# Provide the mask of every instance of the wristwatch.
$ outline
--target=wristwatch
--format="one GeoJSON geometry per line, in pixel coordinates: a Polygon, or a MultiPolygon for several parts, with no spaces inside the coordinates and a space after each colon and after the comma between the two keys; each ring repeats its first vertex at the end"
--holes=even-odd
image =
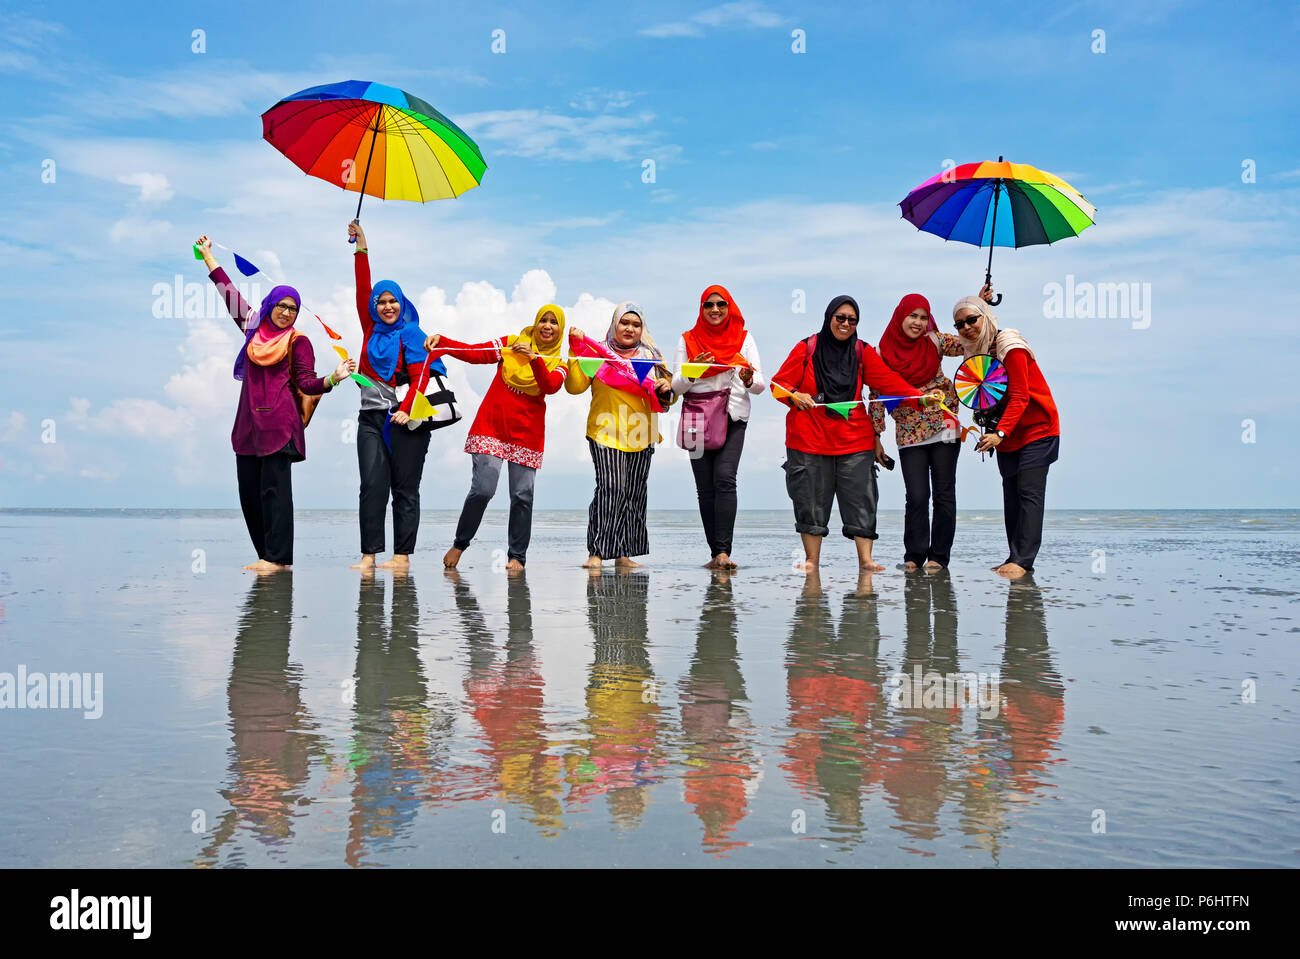
{"type": "Polygon", "coordinates": [[[1001,439],[1005,441],[1006,433],[999,429],[993,432],[1001,439]]]}

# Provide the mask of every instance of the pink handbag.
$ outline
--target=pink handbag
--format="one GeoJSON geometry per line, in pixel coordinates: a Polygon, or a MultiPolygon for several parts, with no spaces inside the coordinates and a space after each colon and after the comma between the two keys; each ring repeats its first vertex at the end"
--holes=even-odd
{"type": "Polygon", "coordinates": [[[684,394],[679,430],[678,445],[689,452],[720,449],[725,443],[727,437],[730,388],[721,390],[684,394]]]}

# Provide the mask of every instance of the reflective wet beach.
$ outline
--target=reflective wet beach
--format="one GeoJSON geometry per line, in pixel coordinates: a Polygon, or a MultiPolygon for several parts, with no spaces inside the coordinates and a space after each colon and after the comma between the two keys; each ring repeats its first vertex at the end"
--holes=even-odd
{"type": "Polygon", "coordinates": [[[1001,517],[962,513],[951,573],[901,573],[900,516],[885,512],[877,555],[890,569],[859,578],[848,541],[831,536],[819,578],[790,569],[795,540],[785,512],[742,513],[733,575],[704,571],[695,515],[654,512],[646,570],[591,576],[581,569],[581,513],[538,513],[528,571],[514,578],[492,568],[505,533],[495,513],[455,575],[437,567],[454,516],[428,512],[412,574],[363,577],[347,568],[355,538],[353,513],[299,512],[295,572],[258,579],[237,569],[249,557],[236,512],[101,513],[0,512],[0,672],[103,672],[103,717],[90,720],[74,709],[1,709],[0,866],[70,866],[873,865],[1055,866],[1294,865],[1300,834],[1296,813],[1300,515],[1276,512],[1051,512],[1037,581],[1003,582],[986,571],[1002,558],[1001,517]]]}

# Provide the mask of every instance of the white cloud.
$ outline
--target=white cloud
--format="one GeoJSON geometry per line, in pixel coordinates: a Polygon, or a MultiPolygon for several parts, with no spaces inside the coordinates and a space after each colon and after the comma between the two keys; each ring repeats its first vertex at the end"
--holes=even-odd
{"type": "Polygon", "coordinates": [[[641,35],[653,38],[698,38],[724,27],[737,27],[751,29],[762,29],[779,27],[787,22],[785,17],[770,10],[761,4],[748,2],[734,2],[707,9],[691,16],[687,20],[660,24],[639,31],[641,35]]]}
{"type": "Polygon", "coordinates": [[[0,442],[14,442],[21,439],[26,427],[26,418],[24,414],[18,411],[11,411],[8,417],[3,423],[3,427],[0,431],[0,442]]]}
{"type": "Polygon", "coordinates": [[[174,192],[170,186],[166,175],[160,173],[136,172],[119,176],[118,182],[138,187],[140,191],[139,201],[143,203],[156,203],[165,202],[174,196],[174,192]]]}
{"type": "Polygon", "coordinates": [[[125,218],[115,222],[108,233],[111,241],[116,244],[128,243],[134,246],[155,248],[163,246],[165,240],[171,235],[172,225],[169,221],[148,220],[135,218],[125,218]]]}
{"type": "Polygon", "coordinates": [[[517,109],[471,113],[462,118],[461,126],[472,136],[496,143],[498,152],[525,157],[538,157],[549,160],[578,161],[612,160],[621,162],[652,157],[658,159],[676,157],[682,151],[679,146],[663,144],[652,113],[644,112],[632,115],[569,116],[538,109],[517,109]]]}

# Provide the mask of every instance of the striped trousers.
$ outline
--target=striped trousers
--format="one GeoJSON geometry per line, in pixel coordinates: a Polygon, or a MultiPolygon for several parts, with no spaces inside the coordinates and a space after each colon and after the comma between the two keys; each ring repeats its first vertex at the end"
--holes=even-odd
{"type": "Polygon", "coordinates": [[[654,450],[653,445],[633,454],[599,444],[589,438],[589,445],[595,469],[596,487],[590,507],[587,540],[588,553],[604,560],[644,555],[649,552],[648,534],[646,519],[648,475],[654,450]]]}

